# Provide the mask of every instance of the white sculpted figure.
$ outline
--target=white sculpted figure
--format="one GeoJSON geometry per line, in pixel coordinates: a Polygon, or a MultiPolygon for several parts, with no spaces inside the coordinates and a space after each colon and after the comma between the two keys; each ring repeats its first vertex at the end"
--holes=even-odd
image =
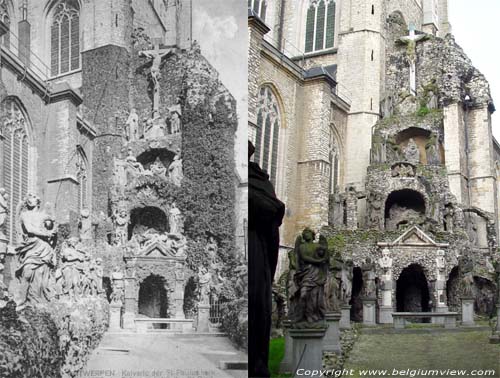
{"type": "Polygon", "coordinates": [[[167,169],[161,160],[160,157],[157,157],[155,161],[151,164],[150,169],[151,173],[158,176],[165,177],[167,169]]]}
{"type": "Polygon", "coordinates": [[[176,104],[173,106],[169,108],[170,116],[170,132],[171,134],[175,134],[181,132],[181,117],[182,113],[180,103],[180,98],[176,98],[176,104]]]}
{"type": "Polygon", "coordinates": [[[21,212],[20,220],[23,237],[20,245],[16,250],[19,264],[15,274],[20,284],[17,301],[17,305],[21,307],[28,303],[37,303],[50,301],[53,296],[49,287],[56,262],[56,254],[54,249],[56,241],[57,227],[54,219],[46,213],[40,209],[41,202],[38,196],[29,194],[24,201],[24,211],[21,212]]]}
{"type": "Polygon", "coordinates": [[[392,268],[393,261],[391,257],[391,253],[389,249],[385,248],[382,251],[382,256],[383,257],[378,260],[379,266],[384,270],[382,271],[386,272],[392,268]]]}
{"type": "Polygon", "coordinates": [[[182,160],[180,157],[180,152],[178,152],[174,157],[174,158],[168,169],[169,173],[169,177],[174,184],[174,185],[179,186],[180,186],[183,178],[183,173],[182,160]]]}
{"type": "Polygon", "coordinates": [[[89,209],[85,208],[81,210],[80,217],[79,227],[80,233],[80,240],[88,240],[92,239],[92,220],[91,218],[89,209]]]}
{"type": "Polygon", "coordinates": [[[164,119],[162,118],[157,110],[153,110],[153,114],[151,119],[147,120],[146,124],[146,128],[144,132],[144,139],[154,139],[161,138],[165,136],[166,123],[164,119]]]}
{"type": "Polygon", "coordinates": [[[170,233],[173,234],[182,234],[183,232],[183,226],[182,215],[180,211],[177,207],[175,202],[173,202],[171,207],[169,211],[169,219],[170,233]]]}
{"type": "Polygon", "coordinates": [[[202,266],[199,271],[198,274],[198,281],[200,293],[200,303],[207,304],[209,303],[210,297],[210,293],[211,287],[210,289],[211,279],[212,275],[211,274],[206,267],[202,266]]]}
{"type": "Polygon", "coordinates": [[[138,139],[139,139],[138,130],[139,130],[139,126],[138,124],[139,118],[136,112],[136,108],[132,108],[126,123],[127,136],[129,141],[134,141],[138,139]]]}
{"type": "Polygon", "coordinates": [[[124,208],[119,210],[115,210],[114,218],[115,228],[115,240],[116,244],[124,246],[128,240],[128,226],[130,219],[128,212],[124,208]]]}

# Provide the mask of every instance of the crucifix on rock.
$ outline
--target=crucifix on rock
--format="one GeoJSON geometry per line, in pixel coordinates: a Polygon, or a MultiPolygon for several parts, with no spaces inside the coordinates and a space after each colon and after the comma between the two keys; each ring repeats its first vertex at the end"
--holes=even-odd
{"type": "Polygon", "coordinates": [[[427,34],[421,34],[417,35],[415,32],[415,26],[412,24],[410,24],[409,29],[409,36],[400,37],[399,42],[407,45],[407,56],[410,67],[410,93],[414,96],[416,96],[416,44],[420,41],[427,39],[427,34]]]}
{"type": "Polygon", "coordinates": [[[155,46],[153,50],[147,50],[139,52],[139,56],[146,57],[152,59],[151,72],[151,78],[153,86],[153,111],[159,111],[160,93],[159,82],[160,76],[161,78],[160,68],[163,58],[170,54],[174,49],[172,48],[160,49],[160,41],[156,40],[154,44],[155,46]]]}

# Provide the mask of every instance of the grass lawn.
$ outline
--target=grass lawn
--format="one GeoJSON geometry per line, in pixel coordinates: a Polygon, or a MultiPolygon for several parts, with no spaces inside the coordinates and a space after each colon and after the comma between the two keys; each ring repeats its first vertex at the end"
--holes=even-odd
{"type": "MultiPolygon", "coordinates": [[[[488,376],[500,378],[500,346],[488,343],[489,331],[471,331],[471,332],[451,333],[442,332],[433,334],[361,334],[354,347],[344,368],[353,369],[357,378],[360,369],[387,369],[390,375],[394,368],[400,371],[409,369],[468,370],[468,374],[473,370],[495,369],[496,374],[488,376]]],[[[421,377],[414,374],[414,378],[421,377]]]]}
{"type": "Polygon", "coordinates": [[[270,340],[269,361],[269,368],[272,377],[291,377],[291,374],[279,374],[279,370],[280,364],[284,356],[284,349],[285,343],[283,337],[275,338],[270,340]]]}

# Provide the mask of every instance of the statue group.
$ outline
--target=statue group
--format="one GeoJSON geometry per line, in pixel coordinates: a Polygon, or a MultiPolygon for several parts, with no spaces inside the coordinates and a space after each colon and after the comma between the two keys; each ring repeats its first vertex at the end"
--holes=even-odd
{"type": "Polygon", "coordinates": [[[77,238],[70,238],[62,244],[60,262],[57,258],[56,249],[58,226],[53,216],[46,211],[42,210],[40,198],[30,193],[24,201],[20,215],[20,226],[22,241],[16,249],[18,264],[15,274],[17,281],[15,299],[19,309],[27,305],[46,303],[58,298],[65,297],[73,300],[83,296],[96,296],[102,294],[102,266],[100,260],[91,258],[77,238]]]}

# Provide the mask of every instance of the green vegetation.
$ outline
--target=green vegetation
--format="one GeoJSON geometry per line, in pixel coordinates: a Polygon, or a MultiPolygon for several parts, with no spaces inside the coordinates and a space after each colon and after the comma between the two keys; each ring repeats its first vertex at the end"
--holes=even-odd
{"type": "Polygon", "coordinates": [[[279,372],[280,364],[284,356],[284,352],[285,344],[284,337],[275,338],[270,340],[269,355],[269,369],[272,377],[283,378],[287,377],[291,377],[291,374],[280,374],[279,372]]]}

